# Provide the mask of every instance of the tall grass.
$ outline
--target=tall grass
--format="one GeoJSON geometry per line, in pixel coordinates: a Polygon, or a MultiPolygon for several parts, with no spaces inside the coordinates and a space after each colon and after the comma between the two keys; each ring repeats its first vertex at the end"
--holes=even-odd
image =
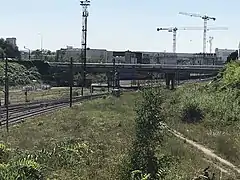
{"type": "Polygon", "coordinates": [[[163,135],[160,123],[163,119],[160,108],[163,101],[161,94],[161,89],[150,89],[148,90],[144,90],[141,93],[141,99],[137,102],[136,106],[135,131],[136,133],[132,148],[127,158],[129,159],[125,165],[123,173],[122,179],[129,179],[136,180],[141,179],[141,180],[145,179],[154,180],[163,178],[167,175],[167,170],[170,159],[165,156],[160,158],[156,156],[156,150],[158,146],[163,140],[163,135]]]}
{"type": "Polygon", "coordinates": [[[166,92],[165,95],[166,99],[164,102],[164,108],[163,112],[166,122],[174,128],[180,131],[194,140],[204,144],[213,149],[221,156],[236,164],[240,164],[240,156],[236,149],[240,148],[239,136],[240,124],[240,83],[240,62],[233,62],[228,64],[225,68],[219,75],[217,79],[210,83],[206,84],[192,84],[181,87],[174,92],[166,92]],[[191,122],[191,124],[186,124],[186,122],[191,122]],[[196,122],[193,125],[192,122],[196,122]]]}

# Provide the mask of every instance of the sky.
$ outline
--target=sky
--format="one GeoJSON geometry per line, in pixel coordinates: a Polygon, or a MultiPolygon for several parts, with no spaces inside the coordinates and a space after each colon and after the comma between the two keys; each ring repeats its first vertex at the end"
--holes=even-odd
{"type": "MultiPolygon", "coordinates": [[[[88,29],[88,38],[87,43],[89,48],[126,51],[125,50],[137,51],[172,52],[172,33],[165,31],[156,32],[156,27],[199,27],[203,28],[203,20],[199,18],[180,15],[179,12],[197,13],[203,15],[208,15],[212,17],[217,17],[216,21],[208,21],[209,27],[227,27],[229,30],[216,30],[208,32],[207,37],[214,36],[213,49],[218,48],[237,49],[240,38],[240,25],[239,23],[240,13],[239,9],[240,5],[240,0],[150,0],[92,0],[89,8],[88,29]]],[[[22,50],[25,46],[31,49],[40,49],[42,35],[44,49],[56,50],[68,46],[81,47],[81,34],[82,22],[81,11],[82,9],[78,0],[0,0],[0,4],[1,8],[0,13],[0,37],[16,37],[18,47],[22,50]]],[[[203,30],[179,30],[177,36],[177,52],[202,52],[203,46],[203,30]]],[[[209,42],[207,45],[207,51],[209,51],[209,42]]]]}

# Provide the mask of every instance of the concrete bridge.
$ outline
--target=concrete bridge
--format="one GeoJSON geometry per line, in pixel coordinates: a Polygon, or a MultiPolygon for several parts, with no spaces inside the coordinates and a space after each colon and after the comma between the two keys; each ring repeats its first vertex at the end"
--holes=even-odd
{"type": "MultiPolygon", "coordinates": [[[[121,64],[117,63],[116,62],[115,67],[118,71],[126,71],[130,70],[133,71],[135,70],[139,72],[147,72],[168,73],[183,72],[196,73],[203,73],[201,74],[208,73],[215,73],[219,71],[219,70],[223,68],[223,65],[183,65],[163,64],[121,64]]],[[[86,66],[86,71],[89,72],[95,72],[104,73],[113,70],[114,66],[113,63],[87,63],[86,66]]],[[[69,63],[49,62],[48,63],[50,67],[50,68],[54,68],[63,69],[61,70],[69,69],[69,63]]],[[[74,71],[78,71],[81,72],[83,68],[82,63],[74,63],[73,66],[74,71]]]]}
{"type": "MultiPolygon", "coordinates": [[[[188,74],[192,73],[197,74],[215,74],[219,72],[223,67],[223,65],[184,65],[162,64],[124,64],[116,63],[115,65],[112,63],[87,63],[86,66],[86,72],[89,73],[106,73],[109,78],[113,75],[111,73],[115,71],[119,76],[119,73],[128,73],[132,74],[141,73],[155,73],[164,74],[165,76],[167,88],[171,85],[171,89],[175,88],[174,87],[175,79],[178,78],[180,73],[184,73],[188,74]]],[[[70,63],[52,62],[47,62],[51,71],[68,71],[70,67],[70,63]]],[[[73,66],[73,71],[76,72],[82,72],[83,68],[83,67],[82,63],[74,63],[73,66]]],[[[118,80],[119,81],[119,78],[117,78],[118,80]]],[[[119,84],[119,82],[118,83],[115,84],[119,84]]]]}

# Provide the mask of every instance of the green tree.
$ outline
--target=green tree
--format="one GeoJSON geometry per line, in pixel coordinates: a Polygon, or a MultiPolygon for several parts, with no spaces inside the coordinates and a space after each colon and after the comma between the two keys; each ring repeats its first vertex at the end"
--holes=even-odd
{"type": "Polygon", "coordinates": [[[236,61],[238,58],[238,50],[235,51],[228,55],[230,56],[227,57],[227,61],[226,62],[228,63],[233,60],[234,61],[236,61]]]}
{"type": "Polygon", "coordinates": [[[41,53],[42,55],[41,50],[37,49],[37,50],[31,52],[31,55],[35,56],[34,57],[34,59],[41,59],[41,53]]]}
{"type": "Polygon", "coordinates": [[[0,47],[5,54],[8,58],[16,58],[20,59],[21,57],[20,50],[19,52],[17,45],[16,47],[6,41],[2,38],[0,40],[0,47]]]}
{"type": "Polygon", "coordinates": [[[163,178],[165,174],[161,172],[168,167],[163,163],[166,158],[158,159],[155,154],[157,145],[163,141],[163,135],[161,127],[161,121],[163,121],[161,114],[161,105],[163,100],[161,95],[162,93],[160,89],[151,88],[147,90],[143,90],[141,94],[142,95],[141,100],[137,102],[136,111],[136,121],[135,128],[136,134],[134,142],[128,158],[125,163],[123,168],[122,175],[122,179],[126,180],[131,179],[136,180],[145,179],[154,180],[163,178]]]}

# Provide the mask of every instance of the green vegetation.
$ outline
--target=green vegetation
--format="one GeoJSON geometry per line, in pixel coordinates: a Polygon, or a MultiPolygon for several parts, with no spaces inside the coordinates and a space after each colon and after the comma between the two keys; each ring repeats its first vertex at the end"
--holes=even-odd
{"type": "Polygon", "coordinates": [[[129,169],[125,169],[122,179],[130,179],[132,174],[132,179],[137,179],[144,174],[146,174],[141,178],[154,179],[152,180],[165,176],[161,171],[161,166],[159,161],[155,154],[156,148],[160,142],[161,137],[160,133],[160,124],[161,118],[160,111],[159,107],[161,106],[161,91],[159,90],[149,89],[151,90],[144,90],[142,93],[142,100],[138,101],[136,111],[137,114],[136,119],[135,130],[136,134],[134,140],[132,149],[130,153],[130,164],[125,166],[128,167],[129,165],[129,169]]]}
{"type": "MultiPolygon", "coordinates": [[[[25,68],[26,67],[17,63],[9,63],[8,73],[9,77],[9,85],[12,86],[25,85],[34,83],[33,82],[33,80],[37,80],[37,82],[40,78],[40,75],[37,70],[38,69],[34,68],[29,69],[25,68]]],[[[0,62],[0,86],[2,86],[4,85],[5,77],[5,64],[6,63],[0,62]]]]}
{"type": "Polygon", "coordinates": [[[220,72],[213,84],[213,87],[215,87],[219,89],[224,89],[229,88],[234,89],[232,88],[239,89],[240,87],[240,62],[238,61],[234,61],[230,63],[226,65],[226,66],[221,73],[220,72]]]}
{"type": "Polygon", "coordinates": [[[97,179],[150,180],[154,179],[179,180],[191,179],[200,174],[207,166],[211,166],[211,175],[214,171],[216,180],[221,178],[224,180],[237,179],[231,168],[225,166],[210,158],[168,132],[160,122],[165,122],[171,127],[182,133],[189,138],[215,150],[217,154],[237,165],[240,163],[240,157],[238,151],[240,147],[239,136],[240,119],[239,112],[239,96],[238,81],[228,77],[230,72],[234,78],[239,66],[234,62],[227,66],[224,72],[212,83],[184,85],[173,92],[162,88],[147,90],[140,93],[133,92],[125,93],[119,98],[109,96],[77,105],[70,109],[59,110],[55,113],[36,118],[32,121],[28,121],[10,128],[9,135],[2,129],[0,133],[3,144],[0,145],[0,179],[15,179],[19,177],[23,179],[77,179],[92,180],[97,179]],[[225,169],[225,172],[220,172],[221,168],[225,169]]]}
{"type": "MultiPolygon", "coordinates": [[[[10,133],[8,134],[2,129],[0,133],[3,144],[1,148],[0,153],[0,168],[2,168],[0,175],[0,179],[15,179],[16,176],[28,179],[82,179],[86,180],[103,179],[123,179],[124,175],[128,177],[132,175],[136,178],[141,176],[144,179],[150,178],[149,171],[140,166],[136,167],[131,167],[134,151],[141,156],[142,149],[136,149],[137,142],[141,141],[137,134],[142,134],[147,139],[151,138],[146,129],[152,130],[154,137],[150,142],[146,142],[143,147],[150,144],[153,148],[148,151],[151,156],[142,157],[141,162],[146,165],[146,160],[151,159],[156,160],[158,164],[157,169],[157,175],[167,180],[182,179],[190,179],[196,175],[207,166],[205,159],[199,152],[161,129],[156,132],[159,127],[154,126],[160,122],[157,116],[154,117],[154,113],[160,113],[159,116],[162,117],[162,111],[153,105],[161,104],[161,99],[155,98],[158,93],[163,94],[164,90],[150,93],[143,92],[143,97],[134,92],[126,93],[118,99],[113,97],[106,97],[81,104],[75,106],[71,109],[60,110],[52,114],[45,115],[15,126],[10,128],[10,133]],[[149,129],[151,122],[148,118],[153,118],[154,125],[149,129]],[[136,101],[138,106],[134,108],[136,101]],[[145,110],[151,110],[150,114],[145,110]],[[151,100],[155,100],[151,105],[151,100]],[[136,112],[140,114],[137,117],[136,112]],[[143,104],[148,103],[148,106],[143,104]]],[[[220,171],[213,167],[212,170],[219,177],[220,171]]],[[[222,177],[226,179],[227,175],[225,173],[222,177]]]]}
{"type": "MultiPolygon", "coordinates": [[[[27,102],[39,101],[44,100],[54,100],[66,98],[69,98],[69,87],[63,87],[59,88],[53,88],[46,90],[28,91],[27,96],[27,102]]],[[[26,101],[25,91],[19,90],[14,90],[9,92],[9,98],[10,104],[21,103],[25,103],[26,101]]],[[[79,96],[81,93],[81,88],[77,87],[74,87],[73,90],[73,96],[79,96]]],[[[88,95],[90,94],[90,90],[88,89],[84,89],[84,95],[88,95]]],[[[4,95],[4,92],[0,92],[0,94],[3,98],[4,95]]],[[[96,92],[97,91],[93,92],[96,93],[96,92]]]]}
{"type": "Polygon", "coordinates": [[[186,85],[173,92],[166,91],[165,94],[166,100],[164,103],[164,112],[165,122],[172,128],[177,130],[193,140],[207,146],[215,151],[219,155],[236,165],[240,164],[240,156],[239,152],[240,146],[240,137],[239,133],[240,121],[240,92],[239,88],[240,82],[240,66],[239,62],[232,62],[226,66],[226,67],[212,83],[186,85]]]}
{"type": "Polygon", "coordinates": [[[2,131],[2,139],[6,145],[9,143],[12,149],[12,155],[7,159],[7,163],[13,161],[17,158],[21,158],[31,157],[28,159],[34,161],[41,166],[43,175],[51,179],[118,179],[119,169],[123,157],[132,141],[133,134],[134,114],[134,104],[137,94],[133,93],[117,99],[110,97],[103,99],[95,100],[91,102],[87,102],[82,105],[76,106],[71,109],[60,110],[52,115],[47,115],[17,126],[11,128],[9,136],[2,131]],[[17,147],[21,153],[21,157],[14,151],[17,147]]]}
{"type": "Polygon", "coordinates": [[[2,38],[0,38],[0,57],[2,57],[2,55],[7,56],[9,58],[16,58],[20,59],[21,58],[20,51],[19,52],[18,47],[16,47],[12,46],[12,45],[2,38]]]}

